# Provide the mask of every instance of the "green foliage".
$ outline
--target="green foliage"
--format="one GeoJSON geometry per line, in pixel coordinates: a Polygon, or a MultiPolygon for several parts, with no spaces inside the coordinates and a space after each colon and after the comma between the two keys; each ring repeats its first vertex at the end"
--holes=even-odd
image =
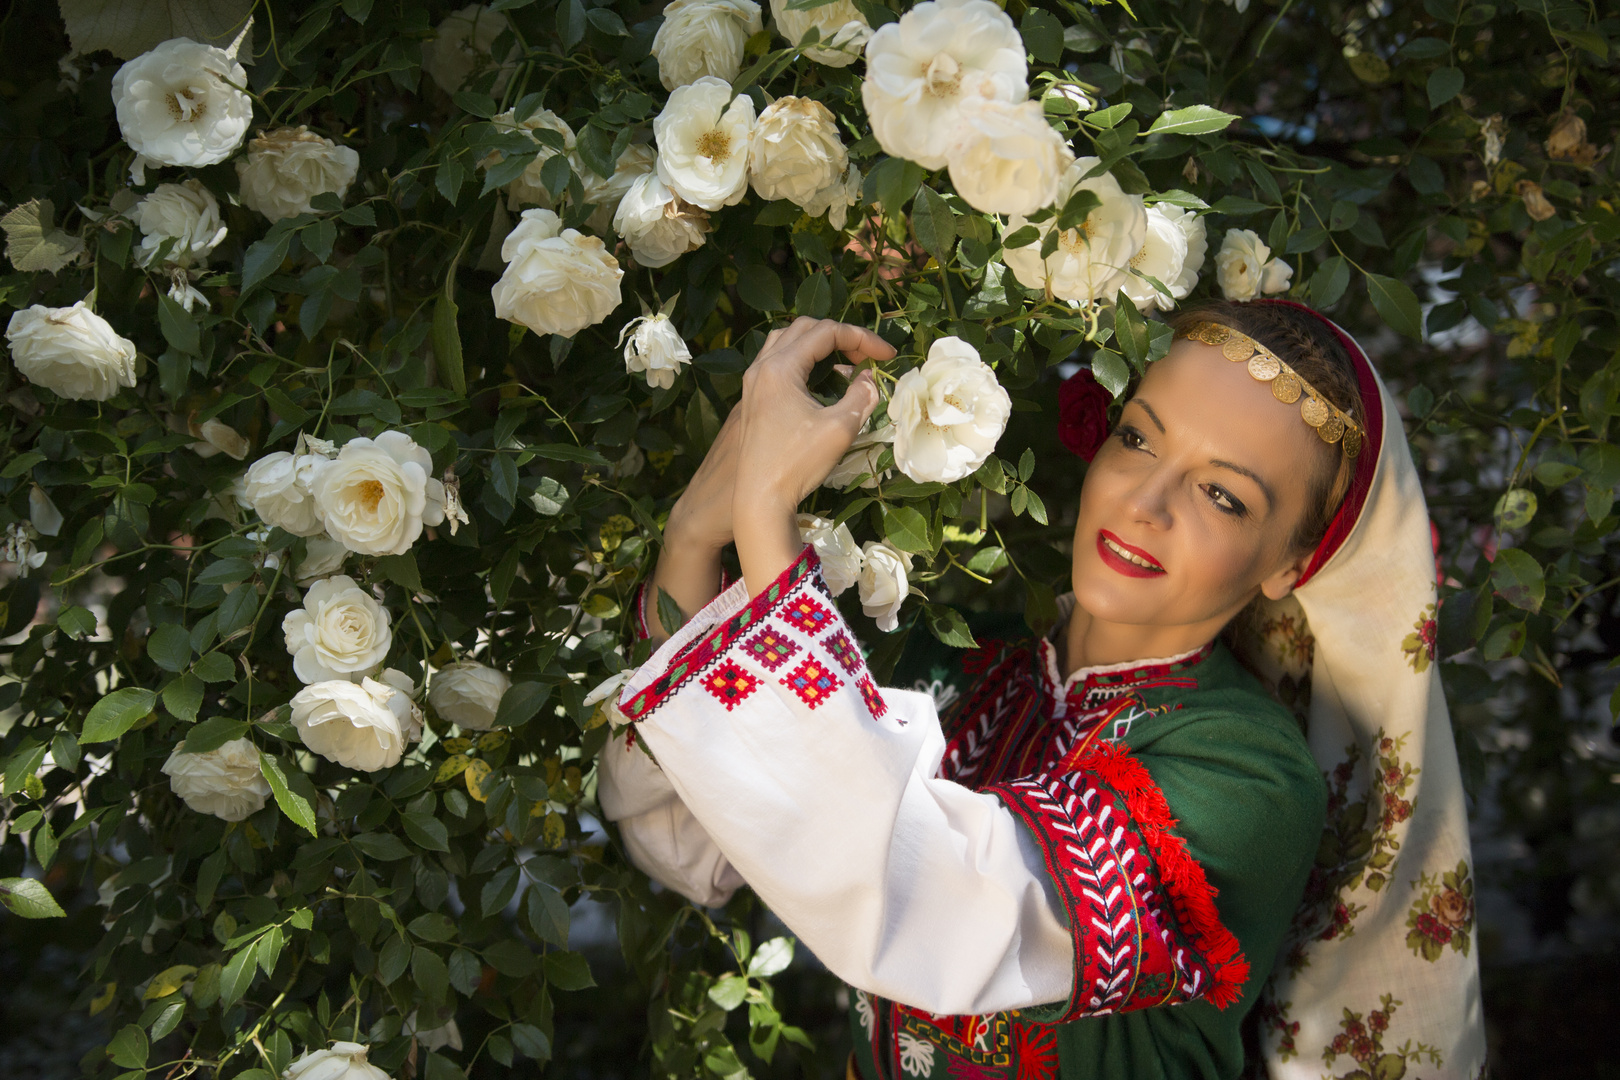
{"type": "MultiPolygon", "coordinates": [[[[5,369],[0,526],[24,527],[36,490],[62,510],[61,529],[32,539],[48,561],[0,589],[5,839],[0,851],[0,919],[55,917],[99,889],[107,931],[91,951],[83,998],[115,1031],[92,1073],[274,1076],[301,1049],[359,1037],[390,1076],[486,1077],[548,1061],[571,1037],[564,1024],[632,978],[647,1018],[639,1068],[676,1077],[784,1073],[814,1060],[811,1037],[778,995],[799,973],[788,938],[751,946],[748,896],[719,917],[652,888],[594,816],[594,757],[610,734],[586,692],[646,656],[634,639],[634,591],[656,558],[666,515],[733,403],[767,332],[802,313],[871,325],[900,349],[896,377],[947,333],[968,340],[994,368],[1017,414],[996,455],[959,483],[921,483],[885,472],[874,487],[816,491],[806,507],[914,555],[913,598],[890,639],[846,608],[889,669],[908,631],[971,644],[959,606],[1020,608],[1038,630],[1055,620],[1080,475],[1054,441],[1057,366],[1078,359],[1116,396],[1170,346],[1165,323],[1130,306],[1077,308],[1019,284],[1001,254],[1041,240],[1040,222],[1007,234],[953,191],[947,173],[881,154],[860,104],[860,67],[827,68],[756,37],[735,85],[758,98],[810,95],[836,114],[865,182],[845,228],[753,194],[714,215],[706,245],[659,269],[626,265],[620,309],[572,338],[543,337],[495,318],[490,293],[511,219],[504,190],[540,152],[489,118],[550,108],[576,131],[576,155],[552,155],[541,172],[566,225],[614,241],[584,201],[582,168],[604,178],[667,100],[649,51],[658,11],[621,0],[499,3],[492,54],[453,95],[422,73],[423,54],[450,4],[275,1],[257,6],[248,83],[256,128],[303,123],[360,153],[353,188],[275,223],[237,203],[235,168],[162,169],[134,191],[108,88],[118,61],[90,52],[59,85],[68,40],[50,5],[14,5],[0,20],[0,185],[12,271],[0,277],[5,311],[86,300],[138,349],[136,385],[103,402],[65,400],[5,369]],[[425,737],[393,768],[362,774],[309,752],[285,708],[300,686],[280,634],[310,542],[255,520],[229,493],[247,463],[311,436],[337,442],[404,430],[459,493],[467,523],[433,529],[402,555],[351,555],[344,569],[393,612],[393,665],[414,680],[471,651],[513,678],[488,732],[461,731],[429,710],[425,737]],[[159,260],[136,265],[133,196],[195,178],[220,202],[227,239],[191,279],[211,306],[182,307],[159,260]],[[159,771],[178,743],[198,754],[247,737],[273,797],[240,823],[188,810],[159,771]],[[619,329],[676,296],[673,319],[696,360],[661,389],[625,372],[619,329]],[[572,940],[581,901],[610,909],[621,956],[607,959],[572,940]],[[405,1029],[413,1014],[423,1028],[455,1015],[466,1047],[428,1052],[405,1029]],[[212,421],[246,439],[249,456],[197,452],[212,421]]],[[[1010,2],[1031,54],[1031,92],[1079,154],[1096,155],[1127,191],[1205,214],[1212,250],[1194,299],[1213,294],[1221,230],[1250,228],[1295,270],[1288,295],[1326,310],[1370,346],[1400,401],[1440,534],[1442,658],[1466,774],[1477,796],[1491,788],[1535,853],[1524,871],[1578,877],[1594,911],[1613,911],[1614,836],[1570,848],[1586,806],[1614,805],[1611,762],[1567,752],[1611,700],[1620,448],[1620,184],[1616,184],[1620,25],[1596,8],[1561,2],[1328,4],[1082,4],[1010,2]]],[[[96,44],[117,40],[111,6],[67,4],[96,44]]],[[[1086,191],[1048,212],[1065,229],[1084,222],[1096,196],[1086,191]]],[[[673,628],[682,614],[661,594],[648,613],[673,628]]],[[[844,383],[823,364],[811,389],[834,395],[844,383]]]]}

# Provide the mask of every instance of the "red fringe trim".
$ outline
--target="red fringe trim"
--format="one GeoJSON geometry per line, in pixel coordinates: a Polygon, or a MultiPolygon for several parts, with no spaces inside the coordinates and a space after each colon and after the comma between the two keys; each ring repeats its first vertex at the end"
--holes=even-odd
{"type": "Polygon", "coordinates": [[[1086,752],[1076,767],[1093,773],[1124,797],[1131,816],[1152,851],[1160,880],[1172,901],[1179,926],[1187,933],[1210,967],[1212,983],[1204,996],[1220,1010],[1239,1001],[1250,968],[1237,939],[1220,921],[1214,901],[1217,891],[1209,882],[1201,866],[1188,852],[1185,840],[1171,831],[1178,824],[1165,798],[1143,765],[1123,748],[1111,742],[1101,742],[1086,752]]]}

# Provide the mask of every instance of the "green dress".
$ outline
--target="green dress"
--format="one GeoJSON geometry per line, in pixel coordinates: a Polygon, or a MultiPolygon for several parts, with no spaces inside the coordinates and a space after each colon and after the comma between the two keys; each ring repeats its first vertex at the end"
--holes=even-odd
{"type": "Polygon", "coordinates": [[[1082,1077],[1092,1080],[1233,1078],[1243,1070],[1242,1024],[1268,974],[1302,894],[1324,823],[1327,790],[1297,723],[1219,642],[1173,660],[1095,669],[1059,682],[1052,642],[1032,637],[1016,616],[974,620],[978,649],[953,649],[919,633],[909,645],[891,684],[933,694],[948,744],[940,775],[999,797],[1036,839],[1075,944],[1075,980],[1068,1000],[990,1016],[939,1016],[852,990],[851,1019],[857,1069],[868,1080],[1082,1077]]]}

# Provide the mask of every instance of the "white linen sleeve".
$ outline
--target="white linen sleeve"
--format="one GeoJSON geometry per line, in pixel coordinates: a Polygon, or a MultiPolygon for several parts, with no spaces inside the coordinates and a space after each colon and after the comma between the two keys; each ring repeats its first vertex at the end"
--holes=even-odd
{"type": "MultiPolygon", "coordinates": [[[[981,1014],[1065,1000],[1074,983],[1074,948],[1038,846],[998,798],[936,777],[945,744],[931,697],[911,691],[878,689],[825,588],[811,548],[783,576],[750,602],[742,581],[726,591],[661,648],[624,689],[615,705],[650,747],[672,792],[733,874],[739,874],[829,969],[854,987],[940,1014],[981,1014]]],[[[672,840],[658,864],[693,865],[700,879],[721,864],[695,855],[672,840]]],[[[637,798],[649,803],[642,815],[672,806],[651,777],[637,798]]],[[[611,786],[622,792],[630,775],[617,760],[611,786]]],[[[681,811],[670,809],[669,836],[692,836],[672,823],[681,811]]],[[[620,809],[639,805],[625,796],[620,809]]]]}

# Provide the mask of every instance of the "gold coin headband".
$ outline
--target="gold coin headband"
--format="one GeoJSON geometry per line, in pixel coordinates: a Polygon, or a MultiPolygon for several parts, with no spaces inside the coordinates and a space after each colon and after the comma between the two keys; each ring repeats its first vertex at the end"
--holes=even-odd
{"type": "Polygon", "coordinates": [[[1301,400],[1301,415],[1325,443],[1341,443],[1345,455],[1353,459],[1359,454],[1365,439],[1364,431],[1350,416],[1335,406],[1268,348],[1243,333],[1219,323],[1204,321],[1193,324],[1179,336],[1220,347],[1223,355],[1232,362],[1247,361],[1247,372],[1256,380],[1270,383],[1272,394],[1279,401],[1290,404],[1301,400]]]}

